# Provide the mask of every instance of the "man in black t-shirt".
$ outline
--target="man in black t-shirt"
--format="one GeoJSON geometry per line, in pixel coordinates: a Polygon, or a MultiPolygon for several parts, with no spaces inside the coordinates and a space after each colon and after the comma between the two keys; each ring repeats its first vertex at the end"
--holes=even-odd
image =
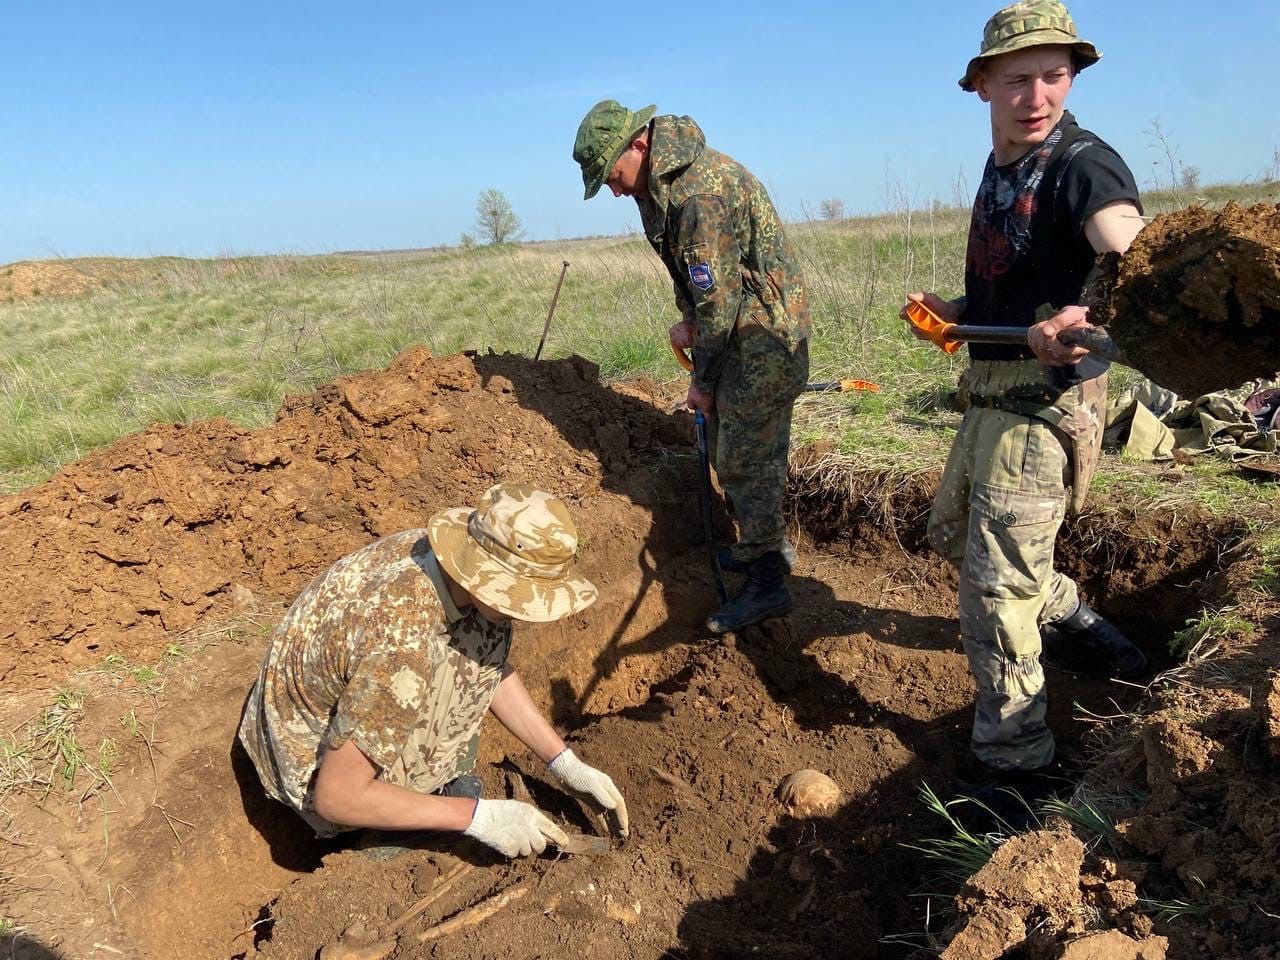
{"type": "MultiPolygon", "coordinates": [[[[1079,125],[1064,106],[1076,75],[1101,57],[1092,44],[1079,39],[1067,10],[1055,0],[1035,0],[1006,7],[988,21],[980,54],[971,61],[959,85],[989,105],[993,145],[973,206],[966,258],[965,296],[949,303],[931,292],[910,294],[949,322],[1030,327],[1027,347],[973,344],[959,394],[969,402],[930,513],[930,544],[960,567],[959,616],[963,642],[978,689],[972,747],[991,774],[992,788],[982,799],[993,802],[996,786],[1017,788],[1027,798],[1045,795],[1056,746],[1047,723],[1041,638],[1052,660],[1122,678],[1138,676],[1147,667],[1143,652],[1085,604],[1072,580],[1053,569],[1053,545],[1067,506],[1079,511],[1100,451],[1107,363],[1056,339],[1061,329],[1086,323],[1087,310],[1079,305],[1098,253],[1125,250],[1143,225],[1135,179],[1116,151],[1079,125]]],[[[1022,806],[995,803],[1007,819],[1028,813],[1022,806]]]]}

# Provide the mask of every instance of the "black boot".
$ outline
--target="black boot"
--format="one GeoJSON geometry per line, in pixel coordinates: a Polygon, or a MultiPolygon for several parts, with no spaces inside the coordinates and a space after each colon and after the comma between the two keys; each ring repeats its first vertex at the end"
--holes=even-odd
{"type": "Polygon", "coordinates": [[[766,619],[785,615],[792,609],[792,599],[785,582],[788,565],[781,551],[771,551],[750,562],[747,572],[747,582],[739,594],[708,618],[707,625],[711,633],[720,634],[737,631],[766,619]]]}
{"type": "MultiPolygon", "coordinates": [[[[717,561],[720,568],[723,572],[746,575],[749,571],[752,561],[743,561],[735,559],[731,547],[723,546],[717,549],[717,561]]],[[[795,558],[795,549],[789,542],[785,542],[780,551],[786,563],[788,573],[794,568],[795,558]]]]}
{"type": "Polygon", "coordinates": [[[479,799],[483,797],[483,784],[481,780],[473,775],[463,774],[434,791],[438,795],[447,797],[479,799]]]}
{"type": "Polygon", "coordinates": [[[961,803],[951,808],[956,818],[966,829],[975,834],[997,833],[1011,835],[1039,827],[1045,802],[1069,785],[1069,781],[1060,776],[1056,764],[1032,770],[993,771],[989,781],[979,786],[960,784],[961,803]]]}
{"type": "Polygon", "coordinates": [[[1123,680],[1132,680],[1143,674],[1147,667],[1147,659],[1141,650],[1114,626],[1094,611],[1081,598],[1076,609],[1071,615],[1044,625],[1041,630],[1043,660],[1050,665],[1077,672],[1113,677],[1123,680]]]}

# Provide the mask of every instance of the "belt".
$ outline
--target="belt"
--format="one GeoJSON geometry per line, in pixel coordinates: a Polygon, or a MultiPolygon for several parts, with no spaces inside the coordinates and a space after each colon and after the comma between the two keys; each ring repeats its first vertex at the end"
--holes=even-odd
{"type": "Polygon", "coordinates": [[[1056,405],[1062,394],[1045,387],[1024,388],[1016,387],[1003,393],[994,395],[968,395],[966,399],[970,407],[1001,410],[1045,421],[1056,426],[1066,417],[1067,413],[1056,405]]]}

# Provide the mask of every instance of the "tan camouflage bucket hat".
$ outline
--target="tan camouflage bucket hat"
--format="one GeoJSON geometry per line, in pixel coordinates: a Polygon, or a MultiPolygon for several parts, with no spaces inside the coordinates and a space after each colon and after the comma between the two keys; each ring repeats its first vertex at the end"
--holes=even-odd
{"type": "Polygon", "coordinates": [[[428,534],[434,552],[442,568],[478,601],[520,621],[551,622],[589,607],[599,594],[592,582],[571,569],[578,545],[576,528],[564,504],[547,493],[525,484],[499,484],[489,489],[476,509],[454,508],[438,512],[428,522],[428,534]]]}
{"type": "Polygon", "coordinates": [[[1073,49],[1077,69],[1082,70],[1100,60],[1102,55],[1091,42],[1083,40],[1078,36],[1075,25],[1065,6],[1057,0],[1027,0],[1003,8],[990,18],[985,27],[979,55],[970,60],[964,76],[958,83],[967,93],[976,90],[971,79],[983,60],[1030,47],[1048,45],[1067,45],[1073,49]]]}

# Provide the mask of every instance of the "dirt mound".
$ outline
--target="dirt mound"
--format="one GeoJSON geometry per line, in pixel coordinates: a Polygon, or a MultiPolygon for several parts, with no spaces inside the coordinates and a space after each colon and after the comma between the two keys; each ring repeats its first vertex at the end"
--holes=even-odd
{"type": "Polygon", "coordinates": [[[1261,639],[1228,638],[1220,642],[1217,659],[1177,673],[1172,683],[1159,685],[1154,702],[1120,736],[1100,744],[1102,761],[1086,779],[1083,797],[1114,823],[1114,833],[1081,832],[1091,845],[1086,855],[1079,839],[1049,832],[1031,833],[1005,843],[956,900],[961,920],[943,957],[952,960],[1003,955],[1003,950],[1022,944],[1032,958],[1159,958],[1201,955],[1246,960],[1272,960],[1280,935],[1280,878],[1275,869],[1275,851],[1280,844],[1280,772],[1268,741],[1272,706],[1260,695],[1280,653],[1274,618],[1261,639]],[[1100,923],[1114,931],[1074,939],[1100,923]]]}
{"type": "Polygon", "coordinates": [[[101,287],[99,280],[59,261],[19,261],[0,268],[0,300],[11,302],[44,299],[60,299],[80,296],[101,287]]]}
{"type": "Polygon", "coordinates": [[[1037,831],[1014,837],[999,846],[987,864],[970,879],[955,901],[958,916],[940,960],[979,960],[1016,954],[1019,948],[1035,960],[1165,960],[1168,939],[1150,934],[1150,919],[1132,912],[1138,903],[1135,882],[1114,863],[1103,861],[1103,877],[1083,873],[1087,851],[1083,842],[1069,832],[1037,831]],[[1103,905],[1109,909],[1108,922],[1139,930],[1132,936],[1120,930],[1090,932],[1103,905]]]}
{"type": "Polygon", "coordinates": [[[1240,385],[1248,380],[1273,376],[1280,367],[1280,205],[1259,204],[1246,209],[1232,203],[1220,211],[1194,207],[1163,215],[1144,228],[1124,257],[1110,257],[1106,264],[1103,303],[1095,312],[1093,321],[1104,324],[1125,353],[1128,363],[1185,398],[1240,385]]]}
{"type": "Polygon", "coordinates": [[[272,426],[252,433],[221,419],[187,426],[159,425],[67,467],[49,482],[0,500],[0,563],[6,568],[8,588],[0,598],[0,687],[58,679],[70,669],[97,663],[110,652],[132,659],[156,655],[168,636],[252,596],[284,600],[338,557],[384,534],[419,526],[437,509],[473,502],[497,479],[530,482],[576,502],[608,488],[641,505],[653,503],[653,484],[624,478],[636,455],[671,463],[662,445],[687,445],[687,426],[643,402],[599,387],[595,367],[580,359],[532,364],[518,357],[435,358],[419,347],[398,357],[388,370],[346,377],[309,395],[290,396],[272,426]]]}
{"type": "Polygon", "coordinates": [[[1072,835],[1038,832],[1012,838],[1000,846],[984,867],[972,877],[955,902],[961,916],[955,936],[941,955],[941,960],[983,960],[1004,955],[1009,949],[1024,944],[1030,928],[1049,923],[1056,929],[1070,928],[1081,908],[1078,880],[1084,854],[1083,844],[1072,835]]]}
{"type": "Polygon", "coordinates": [[[1146,896],[1161,902],[1186,904],[1185,922],[1168,927],[1175,955],[1189,955],[1198,950],[1212,955],[1256,958],[1271,957],[1280,934],[1280,878],[1275,869],[1275,851],[1280,845],[1280,774],[1266,742],[1267,702],[1258,689],[1280,655],[1273,622],[1267,637],[1255,644],[1240,645],[1216,672],[1216,682],[1163,694],[1156,710],[1142,719],[1138,737],[1112,767],[1128,767],[1128,782],[1145,791],[1144,801],[1127,812],[1116,828],[1127,847],[1153,860],[1157,868],[1147,874],[1146,896]]]}

